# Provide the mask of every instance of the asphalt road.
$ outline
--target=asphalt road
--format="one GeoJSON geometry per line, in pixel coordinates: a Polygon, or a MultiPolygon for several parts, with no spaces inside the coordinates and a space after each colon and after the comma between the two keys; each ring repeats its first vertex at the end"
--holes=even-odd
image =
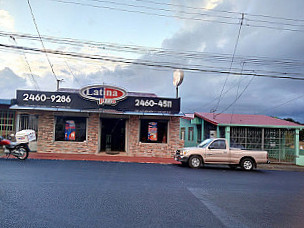
{"type": "Polygon", "coordinates": [[[29,160],[24,161],[0,159],[0,227],[126,227],[303,227],[304,221],[304,172],[268,171],[259,170],[251,172],[210,167],[196,170],[174,165],[79,161],[29,160]]]}

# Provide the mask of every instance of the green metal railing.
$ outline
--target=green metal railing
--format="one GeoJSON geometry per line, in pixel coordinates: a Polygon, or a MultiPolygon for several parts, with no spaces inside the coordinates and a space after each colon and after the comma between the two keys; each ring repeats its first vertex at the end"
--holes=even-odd
{"type": "Polygon", "coordinates": [[[233,144],[240,145],[244,148],[251,150],[266,150],[270,159],[279,162],[295,163],[296,154],[295,135],[295,130],[293,129],[265,128],[233,127],[230,129],[231,135],[230,140],[233,147],[233,144]]]}
{"type": "Polygon", "coordinates": [[[2,136],[6,138],[11,134],[13,134],[15,130],[15,112],[10,110],[0,110],[0,136],[2,136]]]}

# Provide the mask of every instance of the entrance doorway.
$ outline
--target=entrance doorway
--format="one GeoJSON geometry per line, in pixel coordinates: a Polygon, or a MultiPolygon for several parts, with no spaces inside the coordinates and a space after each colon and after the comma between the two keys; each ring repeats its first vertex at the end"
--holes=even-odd
{"type": "Polygon", "coordinates": [[[125,119],[113,118],[102,118],[101,121],[101,146],[100,148],[101,152],[105,152],[110,154],[114,154],[120,152],[125,152],[125,122],[126,124],[125,119]]]}

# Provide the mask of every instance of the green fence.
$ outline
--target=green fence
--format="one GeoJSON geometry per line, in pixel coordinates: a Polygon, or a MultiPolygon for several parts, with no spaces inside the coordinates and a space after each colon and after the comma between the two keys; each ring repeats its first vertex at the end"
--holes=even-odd
{"type": "Polygon", "coordinates": [[[11,134],[13,134],[15,130],[15,112],[10,110],[0,110],[0,136],[6,138],[11,134]]]}
{"type": "Polygon", "coordinates": [[[251,150],[267,150],[270,161],[280,162],[295,163],[296,154],[295,149],[295,130],[284,129],[274,128],[268,128],[246,127],[231,127],[231,135],[230,139],[231,145],[235,145],[241,147],[251,150]]]}

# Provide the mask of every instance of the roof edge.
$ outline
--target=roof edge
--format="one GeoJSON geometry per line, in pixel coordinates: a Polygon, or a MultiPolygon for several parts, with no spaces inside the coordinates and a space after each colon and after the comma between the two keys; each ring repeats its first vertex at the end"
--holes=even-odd
{"type": "Polygon", "coordinates": [[[218,126],[228,126],[235,127],[233,126],[249,127],[266,128],[279,128],[300,129],[304,129],[304,126],[299,125],[297,126],[281,125],[249,125],[243,124],[245,125],[239,124],[218,124],[218,126]]]}
{"type": "Polygon", "coordinates": [[[219,125],[219,123],[209,119],[203,116],[198,112],[194,112],[194,117],[196,117],[196,116],[202,119],[211,123],[215,125],[219,125]]]}

